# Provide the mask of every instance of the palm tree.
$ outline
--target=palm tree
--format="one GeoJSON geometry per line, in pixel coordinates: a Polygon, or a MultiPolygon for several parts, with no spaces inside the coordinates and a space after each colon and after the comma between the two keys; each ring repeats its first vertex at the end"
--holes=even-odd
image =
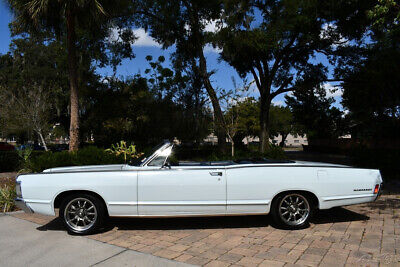
{"type": "Polygon", "coordinates": [[[70,139],[69,150],[72,151],[78,150],[79,144],[79,114],[78,83],[78,68],[76,50],[76,21],[83,15],[86,20],[89,15],[95,22],[97,18],[107,15],[102,4],[97,0],[9,0],[9,4],[16,17],[15,23],[29,29],[33,32],[48,29],[57,33],[61,32],[63,28],[66,29],[68,64],[69,81],[70,87],[70,139]]]}

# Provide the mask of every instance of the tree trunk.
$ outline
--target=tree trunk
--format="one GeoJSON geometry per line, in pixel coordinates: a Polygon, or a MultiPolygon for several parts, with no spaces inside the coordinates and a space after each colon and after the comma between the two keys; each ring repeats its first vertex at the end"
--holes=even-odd
{"type": "Polygon", "coordinates": [[[233,140],[233,137],[231,140],[231,151],[232,159],[234,157],[235,151],[235,144],[233,140]]]}
{"type": "Polygon", "coordinates": [[[259,135],[260,143],[260,151],[261,153],[265,153],[267,151],[269,142],[269,127],[268,129],[269,123],[269,115],[271,100],[270,98],[262,95],[260,98],[260,137],[259,135]]]}
{"type": "Polygon", "coordinates": [[[241,132],[237,132],[233,138],[235,145],[236,148],[242,147],[243,149],[244,145],[243,140],[246,136],[244,136],[241,132]]]}
{"type": "Polygon", "coordinates": [[[70,88],[70,136],[69,151],[74,151],[78,150],[79,146],[79,113],[78,90],[78,77],[77,72],[76,47],[75,22],[75,17],[71,6],[66,10],[67,24],[67,45],[68,61],[68,65],[70,88]]]}
{"type": "Polygon", "coordinates": [[[288,135],[289,134],[283,133],[281,133],[281,137],[282,137],[280,144],[278,145],[283,148],[285,144],[285,141],[288,135]]]}
{"type": "Polygon", "coordinates": [[[44,148],[46,152],[47,150],[48,152],[48,149],[45,141],[41,131],[39,129],[37,132],[44,148]]]}
{"type": "Polygon", "coordinates": [[[206,61],[203,51],[201,51],[199,55],[199,64],[200,73],[203,79],[204,85],[209,96],[213,107],[214,113],[215,123],[216,129],[216,133],[218,140],[218,146],[220,151],[223,152],[225,151],[226,139],[226,133],[225,122],[224,118],[219,102],[218,98],[214,89],[209,79],[207,70],[206,61]]]}

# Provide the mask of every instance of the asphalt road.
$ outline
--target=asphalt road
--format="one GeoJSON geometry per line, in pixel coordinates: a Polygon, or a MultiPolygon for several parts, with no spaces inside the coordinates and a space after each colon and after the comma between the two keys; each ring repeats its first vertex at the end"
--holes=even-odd
{"type": "Polygon", "coordinates": [[[10,216],[2,214],[0,214],[0,266],[107,266],[163,266],[167,267],[178,266],[190,266],[185,264],[172,261],[147,254],[141,253],[82,237],[69,235],[64,231],[41,231],[38,229],[39,225],[10,216]]]}

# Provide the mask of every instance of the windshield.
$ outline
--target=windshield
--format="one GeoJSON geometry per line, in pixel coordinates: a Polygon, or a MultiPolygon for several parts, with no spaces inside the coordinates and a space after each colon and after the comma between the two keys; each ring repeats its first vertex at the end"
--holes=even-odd
{"type": "Polygon", "coordinates": [[[134,166],[139,166],[143,163],[152,155],[164,145],[167,143],[165,141],[158,144],[158,145],[152,148],[149,152],[144,154],[140,157],[135,159],[132,159],[129,164],[129,165],[134,166]]]}

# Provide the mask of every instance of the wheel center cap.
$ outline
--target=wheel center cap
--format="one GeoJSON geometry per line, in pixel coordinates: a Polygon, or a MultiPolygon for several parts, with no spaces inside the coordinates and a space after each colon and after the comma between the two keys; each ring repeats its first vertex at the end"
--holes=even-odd
{"type": "Polygon", "coordinates": [[[78,212],[78,216],[81,217],[85,216],[84,215],[84,210],[82,209],[81,208],[78,212]]]}

